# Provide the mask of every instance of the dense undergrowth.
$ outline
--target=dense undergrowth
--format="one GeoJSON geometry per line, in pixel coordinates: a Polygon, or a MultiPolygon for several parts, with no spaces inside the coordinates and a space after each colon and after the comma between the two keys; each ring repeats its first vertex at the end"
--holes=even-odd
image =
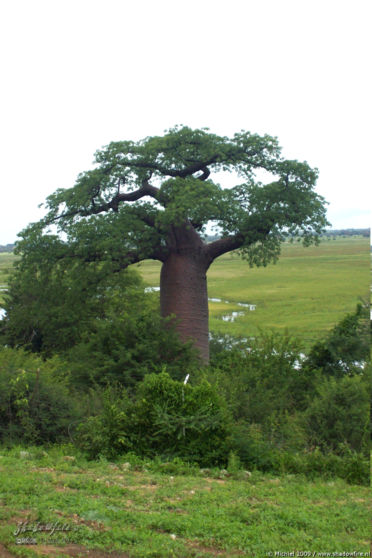
{"type": "MultiPolygon", "coordinates": [[[[84,339],[69,352],[49,356],[4,346],[0,351],[0,434],[3,445],[28,444],[45,445],[71,443],[90,459],[105,458],[113,461],[124,455],[136,455],[138,459],[157,459],[166,463],[178,459],[192,467],[217,467],[235,471],[256,470],[278,474],[300,474],[309,477],[341,477],[350,483],[367,484],[369,479],[369,377],[366,308],[360,304],[355,313],[347,317],[305,356],[299,343],[287,335],[261,333],[260,337],[248,341],[221,339],[212,343],[212,358],[209,367],[200,367],[191,349],[179,347],[177,352],[169,352],[169,363],[165,364],[156,352],[160,344],[153,343],[153,363],[147,374],[139,353],[132,359],[123,359],[121,375],[119,366],[109,369],[124,335],[117,331],[113,341],[99,359],[93,358],[107,333],[108,323],[96,327],[96,342],[86,343],[84,339]],[[76,352],[84,351],[91,355],[76,366],[76,352]],[[189,383],[183,384],[186,374],[190,375],[189,383]]],[[[173,335],[163,331],[161,335],[164,352],[173,335]]],[[[123,344],[122,352],[131,350],[123,344]]],[[[129,327],[136,327],[134,319],[129,327]]]]}

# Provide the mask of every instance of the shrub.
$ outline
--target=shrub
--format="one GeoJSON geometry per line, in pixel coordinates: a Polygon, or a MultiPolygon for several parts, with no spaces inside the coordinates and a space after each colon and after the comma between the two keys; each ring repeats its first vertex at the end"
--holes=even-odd
{"type": "Polygon", "coordinates": [[[355,312],[347,315],[333,328],[324,340],[320,341],[314,345],[310,352],[305,366],[310,369],[321,369],[323,373],[329,376],[343,377],[346,374],[359,374],[361,369],[362,364],[368,361],[370,356],[370,337],[369,314],[369,305],[365,303],[359,303],[356,308],[355,312]]]}
{"type": "Polygon", "coordinates": [[[278,455],[269,441],[264,438],[261,425],[255,424],[249,424],[242,422],[234,425],[232,430],[231,441],[233,450],[245,466],[250,469],[257,469],[261,471],[279,471],[279,464],[278,455]]]}
{"type": "Polygon", "coordinates": [[[8,348],[0,350],[0,438],[7,443],[14,443],[18,441],[40,444],[68,440],[68,425],[79,418],[80,412],[77,402],[69,393],[65,382],[62,378],[65,374],[64,365],[57,358],[46,362],[34,355],[28,354],[23,351],[8,348]]]}
{"type": "Polygon", "coordinates": [[[103,393],[102,409],[99,414],[90,417],[78,426],[74,437],[77,445],[91,459],[102,457],[109,459],[114,459],[119,455],[127,452],[132,449],[132,445],[128,437],[128,417],[126,412],[128,405],[128,400],[125,393],[118,395],[112,388],[107,388],[103,393]]]}
{"type": "Polygon", "coordinates": [[[312,402],[304,415],[309,438],[312,445],[317,446],[325,450],[341,451],[345,444],[357,452],[368,451],[369,431],[369,387],[365,378],[361,376],[348,376],[341,379],[329,378],[324,379],[317,387],[317,396],[312,402]]]}
{"type": "Polygon", "coordinates": [[[214,384],[226,400],[235,420],[239,420],[264,425],[272,413],[283,414],[288,413],[292,414],[306,408],[309,399],[314,392],[314,387],[320,375],[317,371],[303,371],[301,367],[302,354],[300,344],[288,334],[268,333],[261,332],[257,338],[241,344],[230,349],[223,349],[212,358],[210,367],[203,372],[209,380],[214,384]]]}
{"type": "Polygon", "coordinates": [[[194,386],[173,380],[165,371],[158,375],[154,374],[147,376],[139,386],[136,403],[130,418],[134,425],[133,432],[136,439],[136,446],[145,454],[152,456],[157,454],[168,458],[177,456],[202,465],[209,465],[227,462],[227,442],[230,420],[225,404],[215,389],[205,380],[194,386]]]}
{"type": "Polygon", "coordinates": [[[67,356],[72,372],[72,381],[77,387],[95,386],[99,385],[103,386],[115,383],[134,389],[137,383],[143,380],[146,374],[159,372],[164,364],[174,379],[184,377],[184,367],[191,367],[197,363],[197,356],[190,343],[186,344],[182,343],[174,329],[166,327],[166,320],[162,319],[144,295],[141,303],[135,308],[132,301],[130,310],[126,309],[119,312],[118,308],[107,314],[105,319],[92,321],[90,330],[84,333],[80,342],[70,349],[67,356]]]}
{"type": "Polygon", "coordinates": [[[214,388],[205,381],[196,386],[186,385],[173,379],[165,372],[147,375],[139,385],[135,401],[131,402],[123,397],[104,401],[103,410],[99,415],[90,418],[78,428],[77,444],[92,457],[102,455],[112,459],[132,449],[140,456],[154,457],[158,456],[165,459],[177,457],[204,465],[208,465],[227,462],[227,442],[229,423],[229,418],[226,407],[214,388]]]}

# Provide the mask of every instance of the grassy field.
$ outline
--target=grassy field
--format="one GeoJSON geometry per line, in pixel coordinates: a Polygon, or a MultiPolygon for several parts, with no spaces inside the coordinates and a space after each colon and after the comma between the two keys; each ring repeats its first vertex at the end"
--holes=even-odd
{"type": "Polygon", "coordinates": [[[250,476],[243,472],[229,478],[222,471],[179,471],[171,464],[161,466],[152,462],[136,467],[127,463],[88,462],[78,454],[75,458],[70,448],[46,450],[30,448],[28,454],[22,456],[20,447],[9,450],[0,449],[0,556],[34,557],[39,556],[88,556],[96,558],[195,557],[274,556],[276,552],[294,552],[293,556],[316,556],[318,552],[363,552],[363,556],[369,556],[369,516],[370,510],[369,487],[351,486],[340,480],[317,480],[312,482],[292,475],[277,477],[253,471],[250,476]],[[31,530],[39,523],[39,529],[48,524],[58,524],[59,530],[16,533],[21,521],[31,530]],[[35,544],[18,544],[25,537],[35,544]]]}
{"type": "MultiPolygon", "coordinates": [[[[210,298],[218,298],[225,302],[210,302],[210,330],[215,333],[220,333],[246,337],[255,336],[259,328],[282,331],[286,328],[302,340],[306,347],[310,345],[338,322],[347,313],[353,311],[360,297],[369,300],[370,280],[370,262],[369,239],[360,237],[340,238],[334,240],[324,241],[319,246],[306,248],[299,244],[283,244],[281,257],[276,265],[271,265],[265,268],[251,268],[235,254],[228,254],[216,260],[208,271],[208,293],[210,298]],[[244,312],[232,322],[222,320],[222,317],[233,312],[244,312]],[[237,304],[238,302],[255,305],[256,309],[252,311],[237,304]]],[[[149,286],[159,286],[160,263],[152,261],[146,261],[137,266],[149,286]]]]}
{"type": "Polygon", "coordinates": [[[5,253],[0,253],[0,306],[3,299],[2,296],[7,285],[10,272],[11,274],[12,267],[14,263],[16,258],[13,254],[5,253]]]}
{"type": "MultiPolygon", "coordinates": [[[[281,257],[277,264],[262,268],[251,268],[235,254],[228,254],[216,260],[208,271],[208,285],[209,297],[221,299],[221,302],[210,302],[210,330],[215,333],[246,337],[255,336],[259,328],[282,331],[286,328],[304,342],[306,348],[330,329],[347,313],[354,311],[360,296],[368,301],[370,286],[370,262],[369,239],[360,237],[343,238],[339,237],[335,240],[326,240],[316,247],[304,248],[299,244],[283,244],[281,257]],[[231,315],[232,311],[241,313],[233,322],[222,320],[223,316],[231,315]],[[237,304],[242,303],[255,305],[255,311],[237,304]]],[[[139,270],[148,286],[159,286],[160,263],[148,260],[134,267],[139,270]]],[[[6,286],[9,272],[15,256],[9,254],[0,254],[0,289],[6,286]]],[[[2,291],[0,290],[0,305],[2,291]]]]}

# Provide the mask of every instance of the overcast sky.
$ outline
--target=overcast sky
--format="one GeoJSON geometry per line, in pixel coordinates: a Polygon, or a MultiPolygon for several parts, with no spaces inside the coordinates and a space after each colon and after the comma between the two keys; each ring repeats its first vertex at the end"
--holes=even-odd
{"type": "Polygon", "coordinates": [[[328,216],[333,228],[370,227],[371,89],[369,82],[371,45],[370,39],[371,5],[369,0],[187,0],[73,0],[13,0],[0,3],[1,88],[0,93],[0,151],[1,157],[0,244],[13,242],[21,228],[43,216],[37,206],[58,187],[72,187],[78,173],[91,167],[95,150],[114,140],[137,139],[162,132],[176,124],[210,128],[212,132],[228,136],[241,129],[278,136],[285,157],[306,160],[320,171],[317,191],[330,202],[328,216]]]}

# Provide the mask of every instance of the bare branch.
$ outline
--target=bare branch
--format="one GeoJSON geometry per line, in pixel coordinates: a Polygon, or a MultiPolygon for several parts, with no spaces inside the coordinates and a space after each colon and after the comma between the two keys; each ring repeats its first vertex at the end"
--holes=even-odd
{"type": "Polygon", "coordinates": [[[205,246],[206,255],[208,260],[210,260],[210,264],[218,257],[226,253],[239,248],[243,245],[244,241],[243,235],[237,235],[239,234],[225,237],[217,240],[205,246]]]}
{"type": "Polygon", "coordinates": [[[210,174],[210,170],[206,167],[200,170],[202,170],[202,174],[197,177],[200,180],[204,181],[208,178],[210,174]]]}
{"type": "Polygon", "coordinates": [[[120,162],[119,165],[127,165],[128,167],[141,168],[157,171],[164,175],[174,177],[174,178],[178,177],[185,178],[186,176],[190,176],[199,171],[203,171],[203,175],[206,170],[207,165],[211,164],[217,161],[219,155],[214,155],[205,161],[197,162],[183,169],[170,169],[163,166],[159,164],[148,162],[138,161],[134,161],[120,162]]]}
{"type": "Polygon", "coordinates": [[[110,208],[117,212],[119,203],[124,202],[131,202],[136,201],[148,195],[157,200],[158,188],[151,185],[145,180],[143,184],[139,189],[132,192],[126,193],[117,193],[111,201],[107,203],[100,206],[100,211],[106,211],[110,208]]]}

